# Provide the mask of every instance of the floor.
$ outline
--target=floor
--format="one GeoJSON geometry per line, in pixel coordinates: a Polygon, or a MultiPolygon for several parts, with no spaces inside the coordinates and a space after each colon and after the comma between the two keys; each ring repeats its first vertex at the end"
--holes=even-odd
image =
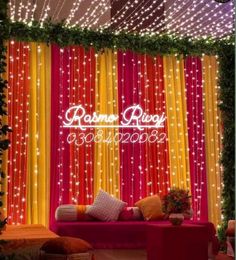
{"type": "Polygon", "coordinates": [[[101,250],[95,250],[95,259],[98,260],[118,260],[116,259],[123,260],[146,260],[147,258],[146,251],[144,250],[121,250],[123,249],[117,250],[105,250],[99,249],[101,250]]]}
{"type": "MultiPolygon", "coordinates": [[[[147,256],[145,250],[128,250],[128,252],[127,254],[127,250],[95,250],[95,256],[96,260],[115,260],[119,259],[126,260],[146,260],[147,258],[147,256]]],[[[226,255],[220,253],[215,259],[216,260],[233,260],[233,257],[229,257],[226,255]]]]}
{"type": "Polygon", "coordinates": [[[234,257],[230,257],[226,255],[220,253],[216,258],[216,260],[232,260],[233,258],[234,257]]]}

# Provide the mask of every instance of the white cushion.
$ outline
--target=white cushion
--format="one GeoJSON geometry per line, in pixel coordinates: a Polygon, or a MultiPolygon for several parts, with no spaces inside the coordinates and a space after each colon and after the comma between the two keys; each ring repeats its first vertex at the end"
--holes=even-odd
{"type": "Polygon", "coordinates": [[[124,202],[113,197],[109,194],[106,192],[102,190],[100,190],[95,199],[93,204],[88,208],[86,209],[86,213],[90,215],[91,216],[103,221],[115,221],[118,219],[119,215],[122,210],[122,209],[128,204],[124,202]]]}
{"type": "Polygon", "coordinates": [[[55,219],[58,221],[76,221],[77,219],[77,212],[76,205],[68,204],[64,205],[60,205],[56,210],[55,215],[55,219]]]}

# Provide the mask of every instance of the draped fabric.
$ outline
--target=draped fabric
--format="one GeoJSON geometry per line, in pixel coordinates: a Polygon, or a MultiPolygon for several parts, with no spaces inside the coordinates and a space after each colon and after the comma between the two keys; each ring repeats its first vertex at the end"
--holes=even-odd
{"type": "MultiPolygon", "coordinates": [[[[98,194],[99,189],[103,189],[118,198],[120,193],[119,184],[119,143],[114,141],[114,137],[118,132],[118,128],[100,128],[104,130],[102,133],[104,140],[108,140],[104,142],[95,143],[95,155],[94,182],[95,194],[98,194]]],[[[103,51],[105,52],[99,54],[97,58],[97,66],[96,89],[96,98],[95,109],[98,114],[118,114],[117,81],[117,53],[107,49],[103,51]]],[[[100,136],[101,131],[99,127],[96,130],[96,135],[100,136]]],[[[112,124],[116,125],[119,123],[115,120],[112,124]]],[[[105,123],[100,123],[101,125],[105,123]]]]}
{"type": "Polygon", "coordinates": [[[8,67],[7,78],[9,82],[8,101],[8,121],[14,132],[10,134],[11,146],[8,153],[7,178],[7,213],[10,223],[40,223],[53,225],[57,206],[63,204],[91,204],[100,188],[132,205],[141,198],[158,193],[163,197],[173,186],[190,190],[192,198],[193,220],[209,220],[220,224],[221,172],[219,161],[221,142],[220,115],[218,109],[217,62],[215,57],[210,56],[182,58],[174,55],[152,57],[145,54],[138,54],[131,51],[117,51],[106,49],[96,54],[93,48],[85,49],[81,46],[73,46],[61,48],[54,44],[50,46],[40,43],[12,42],[8,42],[8,67]],[[137,108],[136,117],[140,116],[137,121],[133,120],[130,125],[123,127],[125,110],[131,107],[137,108]],[[151,115],[156,118],[163,116],[164,120],[159,128],[151,124],[151,115]],[[111,115],[116,119],[111,122],[96,122],[97,115],[104,117],[111,115]],[[139,125],[145,126],[140,129],[139,125]]]}
{"type": "Polygon", "coordinates": [[[52,45],[52,56],[51,93],[52,91],[51,100],[51,167],[50,202],[50,223],[53,223],[56,207],[61,204],[75,203],[80,204],[88,204],[92,202],[93,198],[93,187],[94,143],[86,144],[81,137],[94,132],[94,130],[89,128],[84,132],[79,129],[73,129],[63,128],[63,122],[65,113],[68,108],[77,104],[82,104],[90,115],[95,110],[95,54],[93,49],[86,51],[81,47],[70,47],[62,49],[55,45],[52,45]]]}
{"type": "Polygon", "coordinates": [[[68,49],[61,49],[57,46],[53,44],[51,52],[52,57],[51,78],[51,145],[51,149],[50,178],[51,176],[50,185],[50,224],[54,220],[54,216],[55,212],[57,206],[61,204],[67,204],[70,202],[69,195],[69,187],[70,177],[69,160],[70,162],[69,153],[70,149],[69,145],[66,140],[69,130],[62,128],[62,122],[63,114],[69,106],[69,101],[68,97],[69,93],[69,77],[68,73],[69,65],[69,56],[68,49]]]}
{"type": "Polygon", "coordinates": [[[190,174],[189,163],[188,144],[187,121],[186,96],[185,90],[184,67],[184,62],[183,58],[178,58],[175,56],[165,56],[164,59],[164,74],[165,92],[167,112],[168,134],[169,147],[170,159],[170,179],[171,187],[177,187],[186,189],[190,190],[190,174]]]}
{"type": "MultiPolygon", "coordinates": [[[[69,50],[70,61],[68,71],[70,73],[69,86],[70,87],[69,94],[70,103],[69,106],[80,104],[85,108],[88,114],[92,114],[95,110],[95,69],[95,55],[93,47],[86,51],[81,47],[72,46],[69,50]]],[[[93,201],[93,197],[94,189],[93,185],[94,159],[94,143],[92,142],[86,144],[81,141],[77,145],[75,142],[71,142],[70,147],[70,193],[69,197],[70,203],[89,204],[93,201]]],[[[70,130],[71,137],[86,136],[88,137],[95,132],[93,128],[88,128],[84,131],[78,129],[70,130]]]]}
{"type": "Polygon", "coordinates": [[[9,159],[7,174],[8,172],[8,178],[7,214],[9,217],[9,223],[17,224],[20,223],[25,223],[26,219],[26,180],[28,172],[27,164],[29,159],[28,146],[28,135],[29,131],[28,127],[29,115],[29,104],[30,82],[30,70],[29,66],[30,56],[30,48],[28,44],[23,42],[18,42],[10,41],[8,47],[8,84],[9,88],[8,97],[8,124],[12,127],[14,132],[9,136],[11,144],[8,154],[8,161],[9,159]]]}
{"type": "Polygon", "coordinates": [[[218,66],[217,62],[216,57],[214,57],[203,55],[203,90],[204,114],[205,124],[206,156],[207,181],[208,185],[208,203],[209,205],[208,210],[209,216],[209,220],[216,224],[219,224],[221,220],[221,190],[222,186],[221,175],[220,160],[221,140],[220,136],[221,128],[220,115],[218,107],[219,98],[218,95],[218,89],[217,80],[218,66]]]}
{"type": "Polygon", "coordinates": [[[49,186],[50,176],[49,165],[50,147],[49,145],[50,135],[50,67],[48,61],[50,62],[50,48],[45,44],[30,43],[30,78],[29,101],[29,118],[28,125],[29,123],[28,136],[28,161],[27,165],[28,169],[26,190],[27,206],[27,223],[33,224],[37,223],[48,224],[48,215],[49,205],[48,201],[49,193],[49,186]]]}
{"type": "Polygon", "coordinates": [[[9,124],[13,129],[13,134],[10,135],[11,146],[8,157],[9,162],[8,167],[8,195],[8,199],[7,203],[8,207],[9,223],[38,223],[47,224],[48,220],[48,201],[49,191],[48,186],[50,177],[49,168],[49,145],[48,145],[50,125],[48,120],[50,116],[50,105],[48,97],[50,96],[49,67],[48,61],[50,61],[50,48],[43,44],[30,43],[32,44],[11,41],[9,45],[9,63],[8,70],[9,75],[8,79],[9,83],[8,104],[8,118],[9,124]]]}
{"type": "MultiPolygon", "coordinates": [[[[121,198],[125,201],[130,205],[132,205],[138,200],[143,197],[147,195],[146,188],[146,182],[145,159],[145,143],[131,143],[125,142],[120,144],[120,164],[121,186],[121,198]]],[[[139,58],[137,54],[128,51],[123,53],[121,52],[118,53],[118,79],[119,97],[119,101],[120,123],[123,115],[123,111],[130,106],[134,105],[139,103],[141,99],[141,86],[140,77],[141,79],[139,58]]],[[[121,128],[120,133],[126,137],[131,135],[138,131],[133,128],[121,128]]]]}
{"type": "Polygon", "coordinates": [[[207,188],[206,169],[205,142],[205,135],[203,115],[203,97],[202,74],[202,68],[201,59],[197,57],[187,57],[185,61],[185,77],[186,87],[187,109],[188,136],[189,148],[189,154],[190,172],[191,186],[192,204],[194,209],[193,218],[195,220],[208,220],[207,188]]]}
{"type": "MultiPolygon", "coordinates": [[[[165,121],[163,127],[158,129],[156,133],[152,130],[148,129],[150,141],[146,143],[146,164],[145,169],[147,172],[147,191],[148,195],[159,194],[162,196],[166,194],[170,188],[170,170],[169,155],[168,142],[167,121],[165,121]],[[156,142],[152,142],[153,135],[155,135],[159,138],[156,142]]],[[[145,54],[144,59],[145,60],[141,60],[141,64],[144,64],[143,69],[144,70],[143,74],[145,80],[143,86],[143,93],[142,98],[145,102],[143,106],[147,112],[151,114],[166,115],[166,105],[164,84],[163,65],[163,60],[161,57],[157,57],[153,58],[145,54]]]]}
{"type": "MultiPolygon", "coordinates": [[[[134,137],[138,134],[145,136],[151,136],[153,141],[156,135],[161,139],[159,141],[143,142],[129,142],[120,144],[120,154],[121,198],[132,205],[138,200],[148,195],[152,195],[157,193],[166,194],[169,187],[169,170],[168,147],[166,139],[166,123],[165,127],[153,132],[153,129],[148,129],[141,131],[134,129],[127,129],[121,128],[120,131],[124,136],[129,135],[134,137]]],[[[158,57],[153,58],[146,55],[138,55],[129,51],[118,53],[118,76],[119,98],[119,110],[122,117],[122,113],[127,107],[138,104],[148,113],[153,114],[160,114],[165,113],[165,100],[163,78],[163,65],[162,58],[158,57]]]]}

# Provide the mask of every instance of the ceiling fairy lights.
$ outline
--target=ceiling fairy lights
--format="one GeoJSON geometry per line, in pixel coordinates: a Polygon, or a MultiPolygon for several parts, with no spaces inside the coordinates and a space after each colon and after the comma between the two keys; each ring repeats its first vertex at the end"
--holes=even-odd
{"type": "Polygon", "coordinates": [[[12,21],[19,21],[31,25],[33,20],[39,21],[42,26],[45,21],[50,18],[54,22],[65,21],[65,26],[70,27],[79,26],[83,28],[99,30],[110,29],[116,33],[124,31],[150,35],[165,33],[176,35],[181,37],[188,36],[192,38],[206,37],[221,38],[231,35],[234,31],[234,2],[231,0],[226,1],[204,0],[131,0],[126,1],[122,0],[73,0],[69,1],[61,0],[56,1],[48,0],[23,0],[19,1],[13,0],[9,0],[9,16],[12,21]]]}

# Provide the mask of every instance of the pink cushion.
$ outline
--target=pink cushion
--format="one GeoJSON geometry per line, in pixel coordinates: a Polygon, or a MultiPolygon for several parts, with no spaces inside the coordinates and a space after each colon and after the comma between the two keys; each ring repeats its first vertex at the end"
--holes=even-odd
{"type": "Polygon", "coordinates": [[[120,212],[118,220],[121,221],[126,221],[133,220],[134,214],[133,210],[132,208],[128,208],[126,207],[120,212]]]}
{"type": "Polygon", "coordinates": [[[86,213],[90,215],[91,216],[103,221],[115,221],[118,219],[119,215],[122,210],[122,209],[128,204],[124,202],[113,197],[109,194],[106,192],[102,190],[101,189],[95,199],[94,203],[89,207],[86,209],[86,213]]]}
{"type": "Polygon", "coordinates": [[[125,207],[121,212],[118,219],[120,221],[128,221],[139,220],[143,220],[141,211],[140,211],[138,207],[125,207]]]}

